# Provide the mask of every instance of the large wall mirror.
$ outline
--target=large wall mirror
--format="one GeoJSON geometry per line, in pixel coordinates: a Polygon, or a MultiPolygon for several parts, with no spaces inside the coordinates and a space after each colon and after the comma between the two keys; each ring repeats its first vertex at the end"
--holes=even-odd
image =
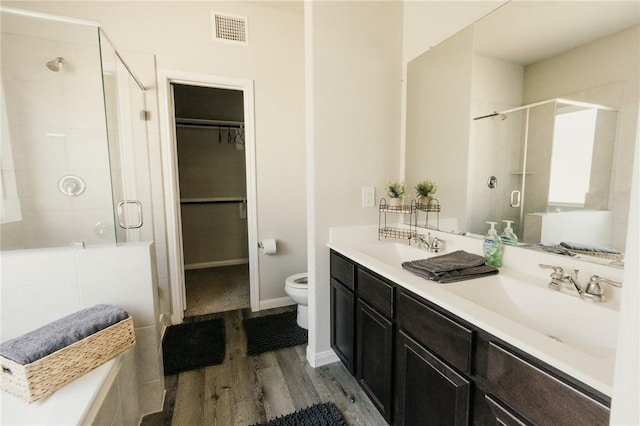
{"type": "MultiPolygon", "coordinates": [[[[553,247],[564,242],[588,249],[612,249],[624,252],[626,241],[633,158],[637,137],[640,48],[640,2],[538,2],[518,1],[508,3],[410,62],[407,69],[407,105],[405,178],[408,188],[425,179],[435,181],[439,186],[437,195],[441,208],[439,230],[483,236],[488,228],[487,221],[499,222],[511,221],[521,244],[553,247]]],[[[581,257],[586,260],[614,259],[597,253],[581,257]]]]}

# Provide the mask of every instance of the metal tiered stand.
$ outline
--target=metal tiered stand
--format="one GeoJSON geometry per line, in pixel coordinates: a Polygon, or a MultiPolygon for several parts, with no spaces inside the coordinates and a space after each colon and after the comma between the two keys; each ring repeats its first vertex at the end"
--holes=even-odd
{"type": "MultiPolygon", "coordinates": [[[[426,206],[417,205],[417,210],[422,211],[426,213],[425,218],[425,224],[424,226],[426,229],[439,230],[439,216],[441,209],[439,201],[434,198],[430,198],[426,206]],[[436,224],[435,227],[429,224],[429,220],[430,212],[432,217],[435,213],[436,224]]],[[[417,212],[416,214],[416,225],[417,223],[417,212]]]]}
{"type": "Polygon", "coordinates": [[[416,235],[417,221],[417,204],[415,200],[412,200],[410,205],[392,206],[387,203],[386,199],[382,198],[379,205],[379,228],[378,233],[379,241],[381,237],[387,238],[404,239],[409,240],[416,235]],[[387,213],[402,214],[409,214],[409,228],[404,228],[389,226],[387,224],[387,213]]]}

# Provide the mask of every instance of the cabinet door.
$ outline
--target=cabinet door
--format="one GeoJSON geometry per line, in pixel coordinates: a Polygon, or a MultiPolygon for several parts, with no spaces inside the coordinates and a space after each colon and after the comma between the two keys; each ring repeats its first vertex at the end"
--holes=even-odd
{"type": "Polygon", "coordinates": [[[397,360],[395,407],[395,425],[405,425],[409,426],[420,425],[468,425],[469,421],[470,394],[471,386],[470,381],[458,373],[404,333],[399,330],[396,344],[397,350],[397,360]]]}
{"type": "Polygon", "coordinates": [[[354,349],[355,341],[354,336],[355,322],[355,300],[354,293],[332,278],[331,279],[330,305],[331,309],[331,347],[352,375],[355,371],[354,356],[355,352],[354,349]]]}
{"type": "Polygon", "coordinates": [[[361,300],[357,300],[357,319],[356,323],[357,333],[357,372],[356,377],[362,387],[385,419],[390,423],[392,408],[393,350],[393,323],[361,300]]]}

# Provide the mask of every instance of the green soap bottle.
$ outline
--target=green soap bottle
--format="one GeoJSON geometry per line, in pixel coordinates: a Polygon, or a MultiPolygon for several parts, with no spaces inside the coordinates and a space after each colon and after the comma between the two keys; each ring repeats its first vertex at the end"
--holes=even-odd
{"type": "Polygon", "coordinates": [[[496,222],[485,222],[491,225],[490,229],[484,239],[483,244],[483,251],[485,259],[485,264],[495,267],[501,267],[501,260],[503,249],[503,245],[502,241],[495,228],[496,222]]]}

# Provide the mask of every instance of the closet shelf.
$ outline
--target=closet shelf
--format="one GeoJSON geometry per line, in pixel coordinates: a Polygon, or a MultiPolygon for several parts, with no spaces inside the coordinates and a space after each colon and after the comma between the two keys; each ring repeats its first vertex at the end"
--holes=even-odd
{"type": "Polygon", "coordinates": [[[176,117],[176,125],[180,127],[180,126],[189,127],[229,127],[244,128],[244,122],[240,121],[217,120],[207,119],[203,119],[181,118],[176,117]]]}
{"type": "Polygon", "coordinates": [[[180,204],[195,204],[216,203],[242,203],[246,202],[246,197],[206,197],[204,198],[184,198],[180,200],[180,204]]]}

